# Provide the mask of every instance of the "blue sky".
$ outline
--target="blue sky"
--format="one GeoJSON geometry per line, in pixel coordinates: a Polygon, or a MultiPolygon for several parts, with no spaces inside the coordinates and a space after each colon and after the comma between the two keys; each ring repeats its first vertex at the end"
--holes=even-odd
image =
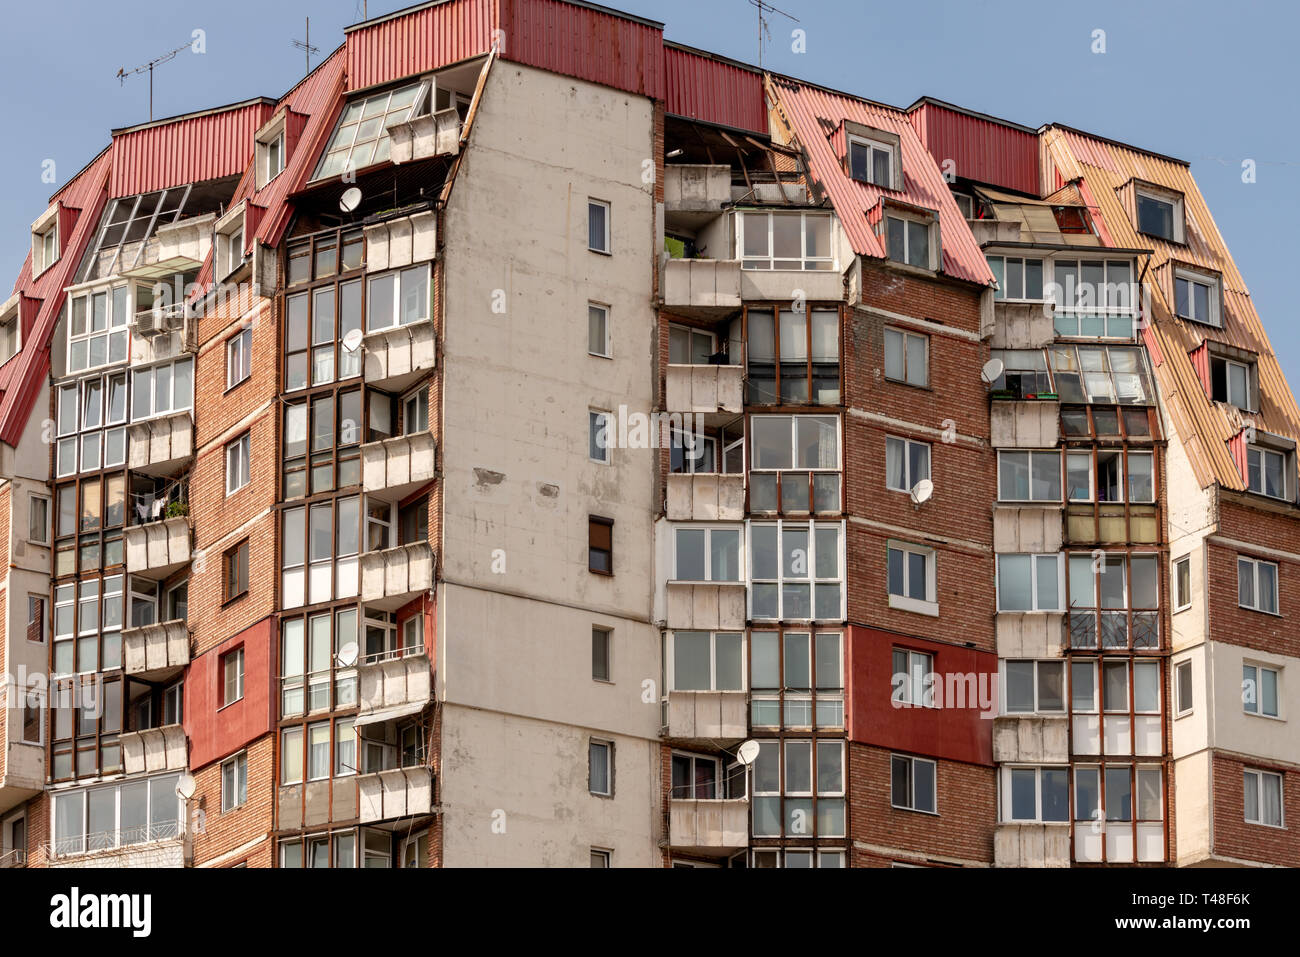
{"type": "MultiPolygon", "coordinates": [[[[779,71],[899,106],[926,94],[1031,126],[1057,121],[1188,160],[1256,303],[1290,383],[1300,385],[1300,329],[1288,319],[1285,283],[1295,270],[1296,239],[1280,227],[1296,222],[1300,207],[1300,135],[1290,103],[1297,83],[1293,40],[1300,30],[1300,6],[1282,2],[1222,2],[1158,0],[1061,4],[1030,0],[912,0],[896,3],[837,0],[773,0],[800,23],[771,14],[764,63],[779,71]],[[1256,183],[1241,182],[1242,160],[1256,162],[1256,183]],[[806,53],[793,52],[790,31],[806,31],[806,53]],[[1092,53],[1095,30],[1105,30],[1106,53],[1092,53]]],[[[342,42],[342,28],[361,19],[362,0],[177,0],[6,4],[0,52],[11,85],[0,109],[7,143],[0,155],[0,176],[12,187],[0,192],[0,265],[6,290],[25,256],[29,225],[47,206],[48,196],[104,147],[111,129],[148,120],[148,74],[120,81],[114,77],[190,40],[194,29],[205,31],[206,53],[183,52],[155,72],[155,116],[162,117],[261,95],[279,97],[303,75],[305,57],[290,42],[303,37],[306,17],[322,57],[342,42]],[[53,159],[57,184],[41,181],[44,162],[53,159]]],[[[757,18],[748,0],[617,0],[610,5],[666,23],[666,37],[752,63],[757,59],[757,18]]],[[[410,4],[369,0],[372,17],[410,4]]]]}

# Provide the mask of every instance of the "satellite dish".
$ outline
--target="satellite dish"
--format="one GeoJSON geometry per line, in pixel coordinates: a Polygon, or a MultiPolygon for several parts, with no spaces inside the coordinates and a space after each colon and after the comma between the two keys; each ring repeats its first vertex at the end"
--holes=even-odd
{"type": "Polygon", "coordinates": [[[756,741],[751,739],[742,743],[737,750],[737,758],[742,764],[747,766],[752,764],[758,757],[760,750],[760,744],[756,741]]]}
{"type": "Polygon", "coordinates": [[[196,783],[192,774],[184,773],[180,777],[176,786],[176,791],[183,799],[188,800],[193,797],[196,789],[196,783]]]}
{"type": "Polygon", "coordinates": [[[927,501],[932,497],[934,489],[933,482],[929,479],[920,479],[912,488],[909,494],[911,499],[914,504],[919,505],[927,501]]]}
{"type": "Polygon", "coordinates": [[[353,328],[344,335],[342,341],[342,345],[345,350],[349,352],[354,352],[360,347],[363,337],[363,331],[359,328],[353,328]]]}
{"type": "Polygon", "coordinates": [[[356,642],[346,642],[340,649],[337,656],[339,664],[343,667],[350,667],[356,662],[358,655],[358,646],[356,642]]]}
{"type": "Polygon", "coordinates": [[[363,197],[360,189],[354,186],[344,191],[339,201],[339,206],[342,212],[350,213],[354,211],[359,205],[363,197]]]}
{"type": "Polygon", "coordinates": [[[991,384],[1003,375],[1005,368],[1003,361],[995,358],[984,364],[981,373],[981,377],[986,384],[991,384]]]}

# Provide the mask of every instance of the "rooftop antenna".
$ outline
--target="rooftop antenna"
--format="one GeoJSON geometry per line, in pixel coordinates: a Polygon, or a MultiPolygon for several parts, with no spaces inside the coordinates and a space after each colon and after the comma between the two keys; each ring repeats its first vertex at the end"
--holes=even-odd
{"type": "Polygon", "coordinates": [[[304,41],[294,40],[291,41],[293,46],[305,52],[307,73],[310,73],[310,56],[314,53],[318,53],[320,49],[310,44],[310,17],[306,18],[306,32],[304,41]]]}
{"type": "Polygon", "coordinates": [[[756,7],[758,15],[758,65],[761,70],[763,63],[763,37],[767,30],[767,23],[763,13],[775,13],[785,17],[793,22],[800,22],[797,18],[763,0],[747,0],[750,4],[756,7]]]}
{"type": "Polygon", "coordinates": [[[155,66],[172,60],[183,50],[191,47],[193,41],[189,41],[176,48],[151,60],[147,63],[130,71],[120,68],[116,75],[120,81],[120,85],[124,85],[125,79],[130,76],[142,73],[147,71],[149,75],[150,93],[149,120],[153,121],[153,74],[155,66]]]}

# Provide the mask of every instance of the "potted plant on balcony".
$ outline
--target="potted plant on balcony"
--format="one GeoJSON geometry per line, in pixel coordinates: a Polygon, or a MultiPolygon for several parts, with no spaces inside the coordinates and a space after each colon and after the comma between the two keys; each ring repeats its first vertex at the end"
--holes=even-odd
{"type": "Polygon", "coordinates": [[[169,503],[165,511],[165,518],[169,519],[188,516],[188,504],[182,500],[176,500],[169,503]]]}

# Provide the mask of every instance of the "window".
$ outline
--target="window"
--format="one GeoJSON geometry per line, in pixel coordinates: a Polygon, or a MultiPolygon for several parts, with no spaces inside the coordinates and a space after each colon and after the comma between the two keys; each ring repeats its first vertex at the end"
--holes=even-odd
{"type": "Polygon", "coordinates": [[[854,179],[889,189],[894,189],[893,165],[895,161],[895,148],[885,143],[863,137],[848,135],[850,176],[854,179]]]}
{"type": "Polygon", "coordinates": [[[891,679],[892,690],[891,699],[895,706],[934,707],[934,688],[933,655],[917,651],[895,648],[892,652],[893,673],[891,679]]]}
{"type": "Polygon", "coordinates": [[[613,797],[613,769],[614,747],[613,742],[592,739],[589,743],[589,792],[595,796],[613,797]]]}
{"type": "Polygon", "coordinates": [[[1135,191],[1137,226],[1139,232],[1175,243],[1183,243],[1183,200],[1181,194],[1156,190],[1151,188],[1136,186],[1135,191]]]}
{"type": "Polygon", "coordinates": [[[612,851],[603,849],[591,848],[590,853],[590,866],[593,868],[612,868],[612,851]]]}
{"type": "Polygon", "coordinates": [[[886,487],[891,490],[909,492],[919,481],[930,478],[930,463],[931,445],[925,443],[889,436],[886,439],[886,487]]]}
{"type": "Polygon", "coordinates": [[[1257,770],[1245,769],[1244,774],[1244,816],[1246,822],[1276,827],[1283,827],[1283,804],[1282,800],[1283,780],[1280,774],[1257,770]]]}
{"type": "Polygon", "coordinates": [[[809,305],[796,311],[777,307],[751,307],[746,309],[747,353],[748,362],[747,403],[755,405],[837,405],[840,398],[840,317],[837,309],[815,308],[809,305]]]}
{"type": "Polygon", "coordinates": [[[176,790],[180,775],[173,773],[84,790],[64,791],[54,797],[52,855],[56,857],[127,847],[176,838],[182,833],[181,802],[176,790]]]}
{"type": "Polygon", "coordinates": [[[1247,486],[1250,491],[1271,497],[1285,500],[1287,496],[1287,455],[1282,452],[1260,446],[1249,445],[1247,449],[1247,486]]]}
{"type": "Polygon", "coordinates": [[[998,612],[1039,611],[1062,611],[1063,573],[1062,556],[1058,554],[999,554],[997,558],[998,612]]]}
{"type": "Polygon", "coordinates": [[[588,351],[590,355],[607,358],[611,357],[609,318],[609,309],[608,305],[588,302],[588,351]]]}
{"type": "Polygon", "coordinates": [[[612,575],[612,538],[613,520],[591,516],[589,520],[589,571],[596,574],[612,575]]]}
{"type": "MultiPolygon", "coordinates": [[[[733,463],[736,467],[732,470],[725,469],[726,463],[720,463],[717,454],[718,438],[695,431],[670,428],[670,471],[675,474],[715,473],[721,471],[730,471],[734,474],[743,471],[743,463],[733,463]],[[723,469],[719,470],[719,464],[724,465],[723,469]]],[[[743,437],[727,447],[738,446],[743,454],[743,437]]]]}
{"type": "Polygon", "coordinates": [[[1003,820],[1012,821],[1069,822],[1069,796],[1068,769],[1044,767],[1004,767],[1002,771],[1003,820]]]}
{"type": "Polygon", "coordinates": [[[720,797],[721,762],[718,758],[678,752],[674,752],[671,757],[671,800],[712,800],[720,797]]]}
{"type": "Polygon", "coordinates": [[[1192,712],[1194,704],[1193,693],[1192,661],[1183,661],[1175,664],[1175,678],[1174,682],[1176,703],[1176,715],[1181,717],[1192,712]]]}
{"type": "Polygon", "coordinates": [[[1139,300],[1133,279],[1134,265],[1133,260],[1068,260],[1058,259],[1053,264],[1055,310],[1054,325],[1057,335],[1071,337],[1130,339],[1134,338],[1134,319],[1139,300]]]}
{"type": "Polygon", "coordinates": [[[247,204],[242,201],[218,219],[214,225],[214,241],[212,253],[215,279],[223,279],[233,273],[243,264],[245,257],[245,229],[247,204]]]}
{"type": "Polygon", "coordinates": [[[95,291],[69,296],[67,301],[68,331],[67,372],[73,373],[124,361],[128,358],[129,325],[133,315],[129,305],[130,286],[121,285],[111,288],[104,287],[95,291]]]}
{"type": "MultiPolygon", "coordinates": [[[[360,650],[360,664],[375,664],[422,652],[423,644],[417,628],[414,636],[405,636],[413,643],[399,648],[391,612],[367,610],[362,634],[358,634],[358,611],[355,605],[331,611],[327,610],[305,617],[289,617],[282,621],[281,646],[281,715],[285,717],[330,709],[350,707],[356,705],[357,681],[355,650],[360,650]]],[[[412,620],[418,623],[421,617],[417,614],[412,620]]]]}
{"type": "Polygon", "coordinates": [[[841,494],[839,422],[835,416],[754,416],[749,419],[751,437],[752,461],[749,479],[749,506],[751,512],[841,512],[841,494]]]}
{"type": "Polygon", "coordinates": [[[28,594],[28,605],[26,635],[27,640],[37,642],[44,642],[45,638],[46,610],[46,596],[28,594]]]}
{"type": "MultiPolygon", "coordinates": [[[[358,495],[288,509],[283,512],[282,589],[282,607],[289,608],[356,596],[359,586],[359,561],[362,519],[358,495]]],[[[394,546],[390,538],[377,541],[373,538],[367,542],[367,551],[373,551],[394,546]]],[[[382,504],[376,508],[386,515],[392,514],[388,505],[382,504]]]]}
{"type": "Polygon", "coordinates": [[[57,206],[42,216],[32,236],[32,278],[38,276],[56,263],[60,257],[57,218],[57,206]]]}
{"type": "Polygon", "coordinates": [[[751,801],[754,837],[839,837],[845,834],[844,740],[840,739],[788,739],[759,741],[759,750],[752,773],[754,795],[751,801]]]}
{"type": "Polygon", "coordinates": [[[1155,399],[1144,349],[1136,347],[1106,346],[1074,346],[1057,344],[1050,351],[1056,390],[1062,403],[1097,403],[1105,405],[1152,405],[1155,399]]]}
{"type": "Polygon", "coordinates": [[[242,699],[244,695],[245,655],[246,654],[242,646],[221,656],[222,707],[228,706],[242,699]]]}
{"type": "Polygon", "coordinates": [[[672,632],[668,648],[668,664],[669,689],[675,691],[738,691],[744,689],[744,643],[742,634],[731,632],[679,631],[672,632]]]}
{"type": "Polygon", "coordinates": [[[241,330],[228,340],[226,346],[226,388],[229,389],[249,378],[251,374],[252,327],[241,330]]]}
{"type": "Polygon", "coordinates": [[[1242,694],[1244,711],[1247,713],[1275,718],[1279,716],[1279,695],[1280,673],[1278,669],[1255,664],[1243,664],[1242,694]]]}
{"type": "Polygon", "coordinates": [[[224,762],[221,767],[222,793],[222,813],[228,812],[246,803],[247,799],[247,753],[243,752],[224,762]]]}
{"type": "Polygon", "coordinates": [[[1068,555],[1068,580],[1070,601],[1069,626],[1072,648],[1096,648],[1100,637],[1101,648],[1131,648],[1153,649],[1159,646],[1159,615],[1157,611],[1159,560],[1153,553],[1077,553],[1068,555]]]}
{"type": "Polygon", "coordinates": [[[1064,692],[1064,660],[1009,660],[1004,663],[1005,708],[1008,714],[1029,713],[1063,713],[1065,709],[1064,692]]]}
{"type": "Polygon", "coordinates": [[[386,128],[429,112],[431,102],[429,81],[421,80],[349,101],[343,111],[312,179],[319,180],[349,172],[354,173],[369,166],[388,161],[391,144],[386,128]]]}
{"type": "Polygon", "coordinates": [[[887,327],[884,331],[885,351],[885,377],[889,380],[921,387],[928,386],[928,336],[887,327]]]}
{"type": "Polygon", "coordinates": [[[604,201],[588,198],[588,248],[592,251],[607,254],[611,254],[611,234],[610,230],[611,208],[610,203],[604,201]]]}
{"type": "Polygon", "coordinates": [[[43,545],[49,545],[49,517],[50,499],[45,496],[34,495],[29,495],[29,521],[28,540],[34,544],[43,545]]]}
{"type": "Polygon", "coordinates": [[[223,554],[224,594],[224,601],[229,602],[247,593],[249,586],[249,565],[250,541],[246,539],[223,554]]]}
{"type": "Polygon", "coordinates": [[[240,437],[229,443],[225,447],[226,495],[230,495],[248,485],[250,480],[250,446],[251,438],[250,433],[246,433],[240,437]]]}
{"type": "Polygon", "coordinates": [[[6,315],[0,315],[0,364],[5,363],[21,350],[21,322],[19,312],[16,306],[6,315]]]}
{"type": "Polygon", "coordinates": [[[669,364],[705,365],[709,363],[716,350],[716,337],[712,332],[673,324],[669,328],[669,364]]]}
{"type": "Polygon", "coordinates": [[[932,269],[931,242],[931,224],[915,219],[892,215],[886,217],[887,250],[888,258],[893,261],[925,269],[932,269]]]}
{"type": "Polygon", "coordinates": [[[769,620],[844,620],[843,554],[843,527],[839,524],[804,522],[783,522],[770,524],[754,523],[750,524],[750,618],[769,620]]]}
{"type": "Polygon", "coordinates": [[[152,417],[192,408],[193,394],[193,360],[189,357],[146,369],[133,371],[132,398],[132,420],[138,421],[152,417]]]}
{"type": "MultiPolygon", "coordinates": [[[[843,641],[841,632],[773,631],[751,631],[751,724],[755,727],[785,728],[794,730],[823,729],[842,729],[844,725],[843,641]]],[[[731,648],[719,639],[715,645],[717,674],[721,674],[731,648]]],[[[743,679],[743,674],[736,676],[737,683],[743,679]]]]}
{"type": "Polygon", "coordinates": [[[1278,565],[1274,563],[1245,557],[1238,557],[1239,605],[1245,608],[1278,615],[1278,565]]]}
{"type": "Polygon", "coordinates": [[[592,676],[593,680],[608,682],[612,680],[611,673],[612,629],[593,625],[591,633],[591,660],[592,676]]]}
{"type": "Polygon", "coordinates": [[[998,464],[999,500],[1005,502],[1048,502],[1059,503],[1061,499],[1061,460],[1059,451],[998,451],[998,464]]]}
{"type": "Polygon", "coordinates": [[[609,412],[589,410],[588,422],[589,426],[588,447],[589,460],[602,464],[609,464],[611,460],[611,453],[612,441],[615,437],[613,416],[609,412]]]}
{"type": "Polygon", "coordinates": [[[94,376],[58,387],[57,435],[55,457],[55,472],[57,477],[124,465],[126,460],[127,382],[125,372],[94,376]]]}
{"type": "MultiPolygon", "coordinates": [[[[430,315],[429,265],[422,264],[369,277],[367,286],[366,329],[372,331],[396,328],[428,319],[430,315]]],[[[313,340],[333,340],[332,330],[326,330],[326,335],[313,335],[313,340]]],[[[314,302],[314,313],[322,305],[314,302]]],[[[321,325],[319,318],[312,326],[321,325]]],[[[359,364],[354,374],[360,373],[359,364]]]]}
{"type": "Polygon", "coordinates": [[[995,299],[1042,301],[1044,297],[1043,292],[1043,259],[1000,256],[990,256],[987,261],[998,284],[995,294],[995,299]]]}
{"type": "Polygon", "coordinates": [[[896,808],[936,813],[936,762],[925,759],[894,754],[891,758],[891,805],[896,808]]]}
{"type": "Polygon", "coordinates": [[[267,132],[263,133],[257,144],[257,188],[262,189],[283,171],[286,158],[286,145],[284,115],[267,132]]]}
{"type": "Polygon", "coordinates": [[[936,593],[936,556],[932,549],[905,543],[892,542],[887,547],[887,584],[890,607],[936,616],[938,612],[936,593]]]}
{"type": "Polygon", "coordinates": [[[1046,355],[1042,350],[992,350],[992,358],[1003,363],[1003,372],[992,384],[993,391],[1011,393],[1008,397],[1016,400],[1052,394],[1052,385],[1046,355]]]}
{"type": "Polygon", "coordinates": [[[349,718],[335,720],[334,768],[334,777],[342,777],[357,773],[357,736],[354,719],[349,718]]]}
{"type": "Polygon", "coordinates": [[[420,387],[405,398],[403,404],[403,435],[411,435],[428,431],[429,427],[428,414],[428,385],[420,387]]]}
{"type": "Polygon", "coordinates": [[[1210,355],[1211,396],[1213,400],[1225,402],[1245,411],[1251,411],[1253,407],[1252,399],[1254,374],[1254,365],[1221,357],[1210,355]]]}
{"type": "Polygon", "coordinates": [[[378,441],[392,437],[394,417],[391,398],[378,391],[368,392],[370,400],[368,437],[361,427],[363,414],[360,389],[350,389],[345,391],[318,393],[309,400],[285,405],[282,441],[283,487],[285,500],[361,484],[360,448],[362,441],[378,441]]]}
{"type": "Polygon", "coordinates": [[[738,214],[737,244],[743,270],[832,271],[836,265],[831,243],[831,214],[824,212],[744,211],[738,214]]]}
{"type": "Polygon", "coordinates": [[[1175,271],[1174,285],[1175,299],[1175,313],[1177,317],[1216,327],[1221,327],[1221,287],[1217,277],[1181,269],[1175,271]]]}
{"type": "Polygon", "coordinates": [[[674,580],[696,582],[741,582],[741,528],[677,526],[674,536],[674,580]]]}
{"type": "Polygon", "coordinates": [[[1174,570],[1173,578],[1174,606],[1175,612],[1184,610],[1190,607],[1192,603],[1190,569],[1190,556],[1184,556],[1175,561],[1173,566],[1174,570]]]}

